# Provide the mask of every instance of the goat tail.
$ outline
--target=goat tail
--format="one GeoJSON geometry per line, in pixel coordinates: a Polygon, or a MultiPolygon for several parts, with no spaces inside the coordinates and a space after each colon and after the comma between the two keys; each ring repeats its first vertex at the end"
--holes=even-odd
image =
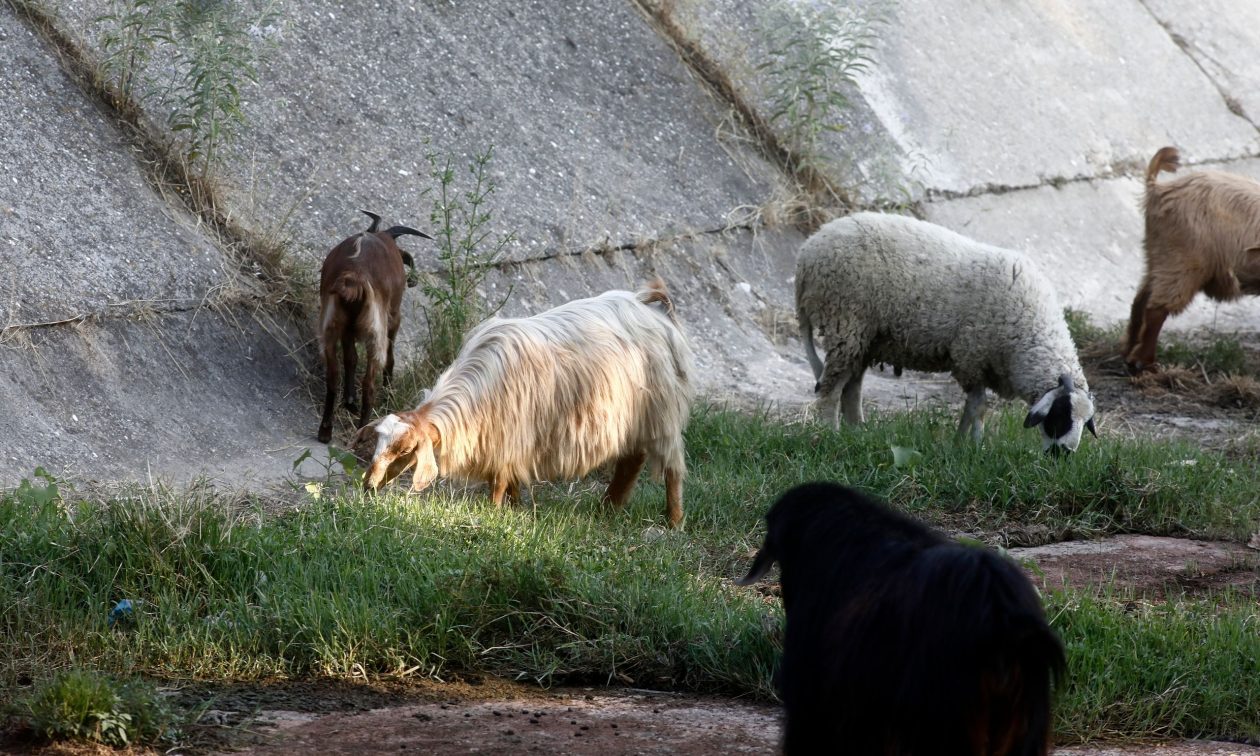
{"type": "Polygon", "coordinates": [[[347,270],[338,275],[330,288],[332,294],[345,303],[355,303],[363,300],[369,287],[367,283],[357,271],[347,270]]]}
{"type": "Polygon", "coordinates": [[[799,333],[803,343],[807,359],[815,376],[816,381],[820,381],[823,371],[823,364],[816,351],[813,339],[813,331],[812,322],[807,311],[803,308],[798,308],[799,333]]]}
{"type": "Polygon", "coordinates": [[[1167,146],[1157,151],[1148,165],[1145,180],[1148,190],[1155,185],[1158,173],[1162,171],[1173,173],[1180,169],[1180,157],[1179,152],[1175,147],[1167,146]]]}
{"type": "Polygon", "coordinates": [[[674,304],[663,279],[659,276],[655,276],[645,283],[645,287],[637,295],[638,300],[645,305],[660,304],[665,314],[677,324],[677,319],[674,304]]]}

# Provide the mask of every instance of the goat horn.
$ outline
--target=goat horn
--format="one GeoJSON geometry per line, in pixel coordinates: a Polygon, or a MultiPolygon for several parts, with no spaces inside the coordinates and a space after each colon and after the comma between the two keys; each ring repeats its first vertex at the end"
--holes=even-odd
{"type": "Polygon", "coordinates": [[[412,228],[404,226],[393,226],[385,232],[395,239],[402,235],[414,235],[423,238],[432,240],[432,236],[412,228]]]}
{"type": "Polygon", "coordinates": [[[372,223],[365,233],[373,233],[377,231],[381,217],[376,214],[366,210],[361,210],[362,213],[368,216],[372,219],[372,223]]]}

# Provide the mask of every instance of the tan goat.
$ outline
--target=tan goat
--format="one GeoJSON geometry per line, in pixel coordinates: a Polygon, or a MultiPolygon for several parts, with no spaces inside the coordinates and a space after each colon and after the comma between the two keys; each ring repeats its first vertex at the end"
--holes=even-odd
{"type": "Polygon", "coordinates": [[[1131,374],[1154,368],[1158,336],[1167,317],[1183,312],[1200,290],[1213,300],[1227,302],[1246,294],[1260,294],[1260,183],[1237,175],[1216,171],[1198,171],[1161,184],[1156,181],[1159,171],[1174,172],[1180,167],[1179,152],[1174,147],[1163,147],[1151,159],[1146,173],[1144,246],[1147,267],[1132,306],[1123,356],[1131,374]]]}

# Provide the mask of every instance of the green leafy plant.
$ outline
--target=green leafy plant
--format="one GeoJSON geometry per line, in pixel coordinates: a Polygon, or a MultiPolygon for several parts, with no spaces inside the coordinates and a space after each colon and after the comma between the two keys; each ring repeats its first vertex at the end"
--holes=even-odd
{"type": "Polygon", "coordinates": [[[491,228],[490,200],[497,187],[488,170],[495,152],[492,146],[473,155],[467,168],[467,188],[461,191],[451,156],[427,150],[426,156],[436,187],[425,192],[433,199],[430,219],[438,249],[439,271],[426,276],[421,288],[428,303],[422,307],[428,328],[423,358],[408,368],[406,380],[398,382],[404,392],[416,397],[456,356],[469,329],[502,307],[512,290],[507,291],[497,303],[485,305],[479,293],[486,276],[515,237],[513,231],[497,235],[491,228]]]}
{"type": "Polygon", "coordinates": [[[102,74],[116,83],[118,99],[125,101],[137,96],[142,100],[156,99],[167,112],[167,121],[172,130],[183,137],[183,152],[193,171],[206,178],[220,164],[222,147],[236,137],[246,121],[240,91],[245,83],[256,83],[263,50],[256,39],[268,36],[260,31],[273,28],[277,17],[269,8],[253,13],[249,5],[229,0],[179,0],[170,4],[145,0],[112,0],[111,11],[94,20],[102,29],[102,74]],[[155,57],[169,64],[171,80],[166,87],[151,86],[139,91],[137,85],[155,57]]]}
{"type": "Polygon", "coordinates": [[[244,82],[257,83],[259,57],[249,33],[250,27],[270,25],[270,13],[256,19],[246,15],[237,3],[226,0],[183,0],[175,14],[174,35],[165,39],[176,52],[179,73],[169,122],[174,132],[186,132],[187,142],[186,156],[195,165],[200,164],[203,176],[216,166],[222,144],[236,137],[246,120],[241,105],[240,85],[244,82]]]}
{"type": "Polygon", "coordinates": [[[157,44],[170,20],[167,10],[168,6],[148,0],[111,0],[109,13],[97,17],[94,22],[102,27],[101,44],[104,56],[101,62],[102,72],[107,79],[112,79],[117,87],[117,99],[121,102],[127,102],[136,94],[135,87],[138,76],[151,57],[157,44]]]}
{"type": "Polygon", "coordinates": [[[34,474],[35,478],[43,480],[45,484],[39,485],[25,478],[21,481],[15,492],[15,496],[21,501],[38,506],[43,506],[61,501],[61,493],[57,480],[41,466],[35,469],[34,474]]]}
{"type": "Polygon", "coordinates": [[[174,739],[178,716],[150,685],[137,680],[119,683],[104,675],[86,670],[73,669],[59,674],[38,687],[31,693],[26,705],[26,711],[32,730],[49,739],[68,739],[92,741],[118,747],[174,739]]]}
{"type": "Polygon", "coordinates": [[[844,127],[835,115],[850,104],[846,91],[856,84],[856,77],[873,65],[872,54],[884,15],[879,9],[864,13],[843,5],[776,2],[767,9],[761,23],[768,47],[768,59],[757,67],[769,76],[771,123],[782,126],[784,143],[793,153],[796,172],[818,168],[824,160],[819,147],[823,133],[842,131],[844,127]]]}

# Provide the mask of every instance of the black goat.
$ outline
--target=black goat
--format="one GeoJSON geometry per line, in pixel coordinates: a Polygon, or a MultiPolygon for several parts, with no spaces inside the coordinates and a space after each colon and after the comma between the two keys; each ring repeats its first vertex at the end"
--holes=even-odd
{"type": "Polygon", "coordinates": [[[962,545],[850,489],[828,483],[811,483],[789,490],[768,510],[766,539],[742,585],[757,582],[778,561],[786,620],[784,649],[777,681],[786,712],[784,749],[787,754],[827,753],[879,756],[1045,756],[1049,747],[1051,685],[1064,672],[1063,646],[1047,623],[1038,594],[1015,563],[987,549],[962,545]]]}

